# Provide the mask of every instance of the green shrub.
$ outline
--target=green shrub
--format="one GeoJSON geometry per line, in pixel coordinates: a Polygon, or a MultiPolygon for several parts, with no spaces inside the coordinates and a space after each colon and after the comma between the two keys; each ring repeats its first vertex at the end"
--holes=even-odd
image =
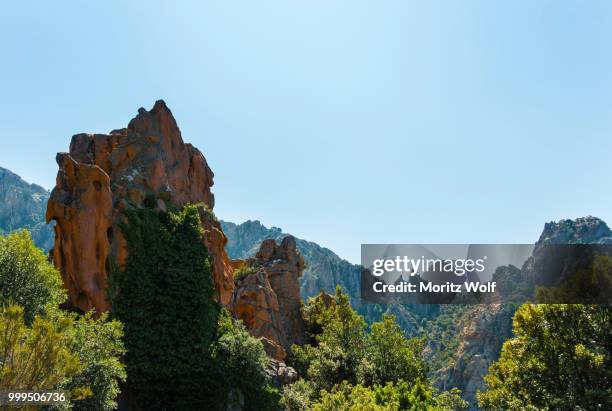
{"type": "Polygon", "coordinates": [[[20,306],[16,305],[0,306],[0,390],[14,389],[19,390],[48,390],[77,374],[82,368],[79,358],[70,348],[70,329],[72,322],[68,316],[49,317],[36,316],[32,319],[30,327],[25,321],[25,310],[20,306]]]}
{"type": "Polygon", "coordinates": [[[122,339],[123,335],[123,325],[117,320],[108,321],[108,313],[103,314],[100,318],[95,319],[90,312],[80,316],[72,315],[73,325],[70,330],[70,342],[69,346],[72,352],[76,354],[83,366],[81,371],[65,382],[62,387],[65,391],[71,392],[80,387],[86,387],[91,391],[91,395],[72,403],[72,410],[112,410],[117,408],[116,398],[120,392],[118,383],[126,379],[125,367],[119,360],[125,352],[122,339]]]}
{"type": "Polygon", "coordinates": [[[235,281],[237,281],[243,278],[244,278],[250,274],[255,273],[259,270],[255,267],[244,265],[235,270],[233,274],[235,281]]]}
{"type": "Polygon", "coordinates": [[[300,378],[299,380],[290,385],[284,387],[283,396],[281,402],[282,407],[287,411],[307,411],[312,409],[312,403],[317,397],[314,385],[310,382],[300,378]]]}
{"type": "Polygon", "coordinates": [[[358,410],[377,411],[402,411],[406,410],[451,411],[467,409],[468,405],[466,401],[462,400],[459,395],[459,391],[455,389],[438,395],[433,387],[423,382],[408,383],[402,379],[394,383],[390,382],[384,385],[375,385],[371,387],[360,385],[352,385],[346,382],[337,385],[330,391],[324,390],[321,394],[320,399],[312,404],[312,411],[325,411],[329,410],[346,411],[358,410]]]}
{"type": "Polygon", "coordinates": [[[105,315],[95,321],[90,314],[83,316],[58,310],[44,316],[35,316],[30,327],[24,322],[24,309],[16,304],[0,308],[0,389],[60,391],[69,393],[70,401],[55,405],[51,408],[64,410],[111,410],[116,408],[115,399],[119,393],[118,383],[125,378],[125,370],[118,357],[124,352],[121,339],[122,325],[116,321],[108,322],[105,315]]]}
{"type": "Polygon", "coordinates": [[[269,360],[265,352],[261,341],[251,336],[241,323],[233,320],[230,313],[224,309],[219,318],[218,338],[211,347],[211,354],[215,369],[219,371],[219,376],[223,382],[219,392],[223,393],[224,398],[218,402],[223,403],[230,395],[231,391],[240,392],[244,399],[244,409],[256,411],[277,409],[280,398],[278,391],[273,385],[270,377],[266,371],[269,360]]]}

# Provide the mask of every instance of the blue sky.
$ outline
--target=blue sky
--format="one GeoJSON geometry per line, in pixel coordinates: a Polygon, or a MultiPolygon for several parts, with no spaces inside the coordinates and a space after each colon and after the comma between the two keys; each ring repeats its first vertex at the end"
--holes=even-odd
{"type": "Polygon", "coordinates": [[[595,215],[612,222],[612,2],[601,1],[480,1],[440,2],[436,1],[326,1],[62,2],[18,1],[3,4],[0,16],[0,165],[50,189],[56,176],[55,152],[67,150],[71,135],[80,132],[106,132],[125,125],[141,106],[149,108],[162,97],[173,111],[186,139],[201,149],[215,172],[216,215],[233,222],[255,219],[324,245],[356,263],[362,243],[520,243],[536,241],[545,221],[595,215]]]}

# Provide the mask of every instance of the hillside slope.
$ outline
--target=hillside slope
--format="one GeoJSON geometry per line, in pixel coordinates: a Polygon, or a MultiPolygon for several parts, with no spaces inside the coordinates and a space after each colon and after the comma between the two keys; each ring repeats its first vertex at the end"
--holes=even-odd
{"type": "Polygon", "coordinates": [[[28,229],[31,233],[36,245],[47,251],[53,246],[53,232],[52,225],[45,224],[44,219],[44,215],[47,203],[50,193],[43,188],[35,184],[31,184],[25,181],[18,175],[4,168],[0,167],[0,233],[6,233],[14,230],[23,228],[28,229]]]}

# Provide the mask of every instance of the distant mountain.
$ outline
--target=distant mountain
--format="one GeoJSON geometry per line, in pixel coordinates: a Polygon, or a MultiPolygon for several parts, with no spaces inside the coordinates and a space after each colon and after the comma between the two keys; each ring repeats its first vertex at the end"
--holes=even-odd
{"type": "MultiPolygon", "coordinates": [[[[353,304],[359,307],[360,267],[341,258],[330,250],[315,243],[301,239],[297,239],[297,248],[305,259],[307,266],[300,280],[301,284],[301,295],[303,299],[317,294],[322,290],[332,293],[337,285],[341,285],[351,295],[353,304]]],[[[279,241],[289,234],[276,227],[267,228],[258,221],[250,220],[238,225],[231,222],[221,221],[222,229],[228,239],[226,250],[231,259],[242,259],[253,256],[257,251],[262,241],[266,239],[273,239],[279,241]]]]}
{"type": "Polygon", "coordinates": [[[52,225],[45,224],[44,217],[47,204],[50,193],[42,187],[35,184],[28,183],[14,173],[4,168],[0,167],[0,233],[7,233],[15,230],[24,228],[30,231],[36,245],[46,250],[48,250],[53,247],[53,241],[54,237],[52,225]]]}

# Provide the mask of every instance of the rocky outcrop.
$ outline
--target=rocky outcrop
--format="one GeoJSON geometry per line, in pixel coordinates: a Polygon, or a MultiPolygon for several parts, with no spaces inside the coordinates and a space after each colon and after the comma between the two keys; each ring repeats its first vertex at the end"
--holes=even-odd
{"type": "Polygon", "coordinates": [[[273,240],[265,240],[256,256],[257,264],[261,265],[265,271],[271,286],[277,297],[280,313],[283,333],[281,342],[287,350],[293,344],[303,344],[305,340],[305,329],[301,311],[300,287],[299,280],[305,267],[304,259],[297,250],[295,237],[288,236],[283,239],[279,245],[273,240]]]}
{"type": "Polygon", "coordinates": [[[279,246],[274,240],[265,240],[254,258],[243,260],[234,264],[242,266],[245,274],[242,274],[239,268],[231,306],[236,317],[241,319],[253,336],[261,338],[265,348],[269,355],[279,361],[284,360],[288,351],[293,344],[304,344],[306,339],[304,322],[301,313],[301,307],[299,279],[305,266],[303,256],[297,251],[295,238],[288,236],[283,239],[279,246]]]}
{"type": "Polygon", "coordinates": [[[165,103],[159,100],[149,112],[142,108],[126,128],[113,131],[109,134],[76,134],[72,139],[69,152],[57,154],[59,168],[56,184],[49,199],[46,216],[47,221],[56,220],[55,244],[52,254],[55,265],[60,269],[73,306],[84,311],[94,308],[100,313],[110,308],[106,299],[108,271],[113,264],[123,267],[127,256],[127,247],[120,228],[125,219],[123,211],[128,207],[154,206],[165,211],[167,202],[180,207],[190,203],[202,203],[203,241],[213,259],[213,274],[218,300],[224,304],[229,304],[234,287],[230,262],[224,250],[226,239],[218,222],[207,210],[214,208],[214,197],[211,191],[213,174],[201,152],[190,144],[185,144],[175,120],[165,103]]]}
{"type": "Polygon", "coordinates": [[[30,184],[14,173],[4,168],[0,167],[0,234],[9,232],[20,229],[25,229],[29,230],[36,245],[41,248],[47,251],[53,246],[53,230],[52,225],[45,224],[44,217],[44,212],[50,193],[43,188],[35,184],[30,184]]]}
{"type": "Polygon", "coordinates": [[[268,355],[280,361],[284,360],[286,356],[286,351],[282,343],[285,339],[283,335],[282,323],[277,296],[273,289],[263,268],[259,268],[255,271],[236,280],[236,286],[232,300],[232,309],[236,318],[240,319],[253,336],[260,338],[268,355]]]}
{"type": "MultiPolygon", "coordinates": [[[[333,293],[338,284],[351,296],[351,303],[357,309],[360,305],[360,266],[353,264],[341,258],[332,251],[313,242],[296,238],[297,248],[306,261],[306,267],[300,281],[300,295],[303,300],[315,296],[321,291],[333,293]]],[[[275,227],[267,228],[258,221],[250,220],[238,225],[230,222],[221,221],[222,228],[228,239],[226,249],[231,259],[243,259],[252,257],[256,254],[264,240],[272,239],[278,242],[290,234],[285,233],[279,228],[275,227]]]]}
{"type": "Polygon", "coordinates": [[[567,219],[556,222],[550,222],[545,224],[543,231],[537,243],[538,245],[557,244],[612,244],[612,231],[603,220],[591,216],[580,218],[573,220],[567,219]]]}
{"type": "Polygon", "coordinates": [[[462,392],[462,397],[472,405],[476,405],[476,392],[484,388],[484,377],[488,372],[489,366],[498,359],[503,343],[512,336],[512,320],[515,310],[515,306],[498,304],[467,306],[466,310],[458,327],[460,331],[458,338],[460,343],[454,354],[454,362],[446,368],[436,372],[436,382],[439,387],[445,390],[458,387],[462,392]]]}
{"type": "Polygon", "coordinates": [[[297,372],[293,368],[288,366],[284,363],[273,359],[271,359],[268,365],[267,373],[272,379],[277,387],[281,388],[280,387],[291,384],[297,380],[298,376],[297,372]]]}

